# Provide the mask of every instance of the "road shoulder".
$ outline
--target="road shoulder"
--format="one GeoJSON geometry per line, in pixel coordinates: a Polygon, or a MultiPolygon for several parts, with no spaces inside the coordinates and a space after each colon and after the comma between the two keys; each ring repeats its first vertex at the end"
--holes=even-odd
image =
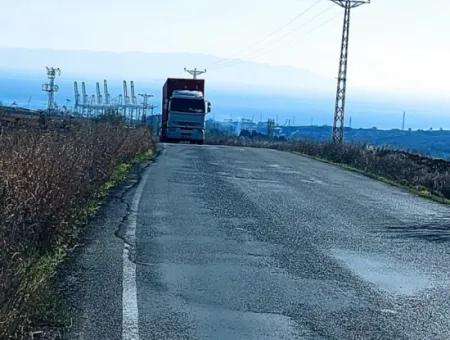
{"type": "Polygon", "coordinates": [[[121,339],[122,317],[122,296],[123,254],[126,221],[129,214],[132,198],[143,173],[152,162],[147,162],[136,167],[124,183],[112,192],[98,214],[86,227],[77,247],[59,269],[56,279],[56,287],[63,302],[67,307],[72,318],[70,326],[63,331],[63,339],[121,339]]]}

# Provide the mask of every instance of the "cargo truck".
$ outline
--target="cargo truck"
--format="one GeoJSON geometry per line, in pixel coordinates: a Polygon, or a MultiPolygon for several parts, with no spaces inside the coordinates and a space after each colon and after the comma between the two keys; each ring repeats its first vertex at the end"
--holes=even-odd
{"type": "Polygon", "coordinates": [[[205,115],[211,111],[210,103],[205,98],[205,80],[201,79],[180,79],[168,78],[163,88],[162,101],[162,112],[160,138],[160,142],[172,142],[187,141],[191,143],[203,144],[205,137],[205,115]]]}

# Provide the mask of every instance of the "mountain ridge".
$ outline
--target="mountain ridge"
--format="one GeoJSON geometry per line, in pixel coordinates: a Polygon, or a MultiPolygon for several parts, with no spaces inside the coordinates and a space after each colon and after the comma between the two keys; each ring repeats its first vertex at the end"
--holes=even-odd
{"type": "Polygon", "coordinates": [[[268,87],[293,90],[298,89],[308,90],[315,89],[328,91],[334,87],[334,80],[318,75],[311,71],[289,66],[278,66],[237,59],[227,59],[223,62],[224,58],[200,53],[186,53],[182,52],[174,53],[117,52],[78,50],[28,49],[18,48],[0,48],[0,69],[8,71],[26,71],[39,72],[47,65],[61,68],[66,74],[90,77],[101,77],[144,80],[161,80],[168,77],[179,77],[187,75],[183,72],[184,67],[208,67],[207,79],[214,83],[241,86],[268,87]],[[14,59],[14,66],[10,61],[14,59]]]}

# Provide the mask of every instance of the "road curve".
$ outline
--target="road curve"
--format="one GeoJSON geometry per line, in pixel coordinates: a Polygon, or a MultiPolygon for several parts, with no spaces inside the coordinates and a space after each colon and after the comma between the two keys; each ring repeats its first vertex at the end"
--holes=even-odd
{"type": "Polygon", "coordinates": [[[135,188],[111,201],[87,234],[85,243],[76,253],[64,273],[64,286],[76,317],[67,339],[133,339],[123,325],[126,317],[134,318],[140,339],[450,339],[450,208],[415,196],[402,190],[336,167],[289,153],[263,149],[210,146],[172,145],[166,144],[156,162],[145,170],[146,182],[138,196],[135,188]],[[136,218],[132,243],[127,239],[130,217],[136,218]],[[137,310],[130,314],[127,306],[133,305],[136,298],[137,310]],[[135,291],[129,288],[130,277],[134,279],[135,291]],[[134,276],[125,275],[130,267],[134,276]],[[122,257],[129,250],[129,260],[122,257]]]}

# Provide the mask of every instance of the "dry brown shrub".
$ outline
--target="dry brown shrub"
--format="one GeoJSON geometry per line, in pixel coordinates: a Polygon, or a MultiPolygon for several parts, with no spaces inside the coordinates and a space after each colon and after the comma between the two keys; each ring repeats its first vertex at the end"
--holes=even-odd
{"type": "Polygon", "coordinates": [[[24,265],[31,259],[46,253],[57,245],[67,243],[73,234],[73,224],[76,212],[90,201],[101,186],[111,175],[117,164],[128,161],[152,147],[152,140],[147,128],[131,128],[121,124],[78,120],[54,124],[45,124],[45,128],[30,123],[3,129],[0,135],[0,339],[4,338],[27,319],[26,306],[29,297],[23,291],[24,265]]]}

